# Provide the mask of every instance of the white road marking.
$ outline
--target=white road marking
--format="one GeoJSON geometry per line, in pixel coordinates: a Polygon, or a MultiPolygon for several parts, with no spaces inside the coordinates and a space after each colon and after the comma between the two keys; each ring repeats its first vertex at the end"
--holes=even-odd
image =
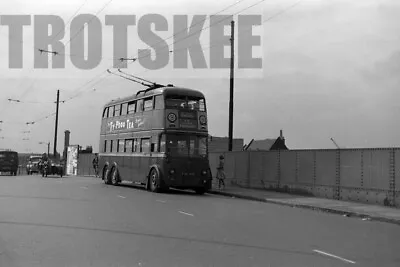
{"type": "Polygon", "coordinates": [[[155,201],[162,203],[166,203],[166,201],[158,200],[155,201]]]}
{"type": "Polygon", "coordinates": [[[343,258],[335,255],[331,254],[318,250],[313,250],[314,252],[328,256],[344,261],[350,263],[355,264],[356,262],[349,260],[343,258]]]}
{"type": "Polygon", "coordinates": [[[179,213],[190,216],[195,216],[192,214],[180,211],[179,212],[179,213]]]}
{"type": "Polygon", "coordinates": [[[125,200],[126,197],[118,195],[119,198],[124,198],[125,200]]]}

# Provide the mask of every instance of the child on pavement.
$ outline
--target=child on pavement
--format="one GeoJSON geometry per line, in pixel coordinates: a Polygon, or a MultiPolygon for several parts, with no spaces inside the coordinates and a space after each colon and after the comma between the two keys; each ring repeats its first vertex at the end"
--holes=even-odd
{"type": "Polygon", "coordinates": [[[225,185],[224,180],[225,180],[224,165],[224,156],[222,155],[220,155],[219,159],[219,164],[217,168],[217,177],[216,177],[218,180],[218,189],[225,189],[225,185]]]}

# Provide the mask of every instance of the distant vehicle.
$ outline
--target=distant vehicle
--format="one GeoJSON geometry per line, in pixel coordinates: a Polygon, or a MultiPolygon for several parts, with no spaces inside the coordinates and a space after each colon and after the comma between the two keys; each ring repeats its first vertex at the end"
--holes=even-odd
{"type": "Polygon", "coordinates": [[[169,188],[194,190],[198,194],[203,194],[211,188],[212,177],[208,157],[208,133],[206,103],[204,95],[200,91],[184,88],[169,86],[156,86],[140,91],[135,95],[109,102],[104,108],[102,117],[100,139],[99,168],[103,179],[106,184],[112,184],[116,185],[122,181],[128,181],[145,186],[148,191],[159,192],[169,188]]]}
{"type": "Polygon", "coordinates": [[[0,150],[0,172],[7,172],[14,176],[16,176],[18,171],[19,161],[18,157],[18,153],[14,151],[10,150],[5,150],[7,151],[2,150],[1,152],[0,150]]]}
{"type": "Polygon", "coordinates": [[[28,175],[32,175],[34,173],[40,173],[40,170],[39,163],[42,157],[43,156],[30,156],[28,162],[27,167],[26,165],[27,173],[28,175]]]}
{"type": "MultiPolygon", "coordinates": [[[[49,163],[45,177],[46,176],[47,178],[47,175],[58,175],[62,177],[63,177],[64,170],[63,166],[59,161],[51,159],[49,159],[49,163]]],[[[43,177],[43,172],[42,175],[43,177]]]]}

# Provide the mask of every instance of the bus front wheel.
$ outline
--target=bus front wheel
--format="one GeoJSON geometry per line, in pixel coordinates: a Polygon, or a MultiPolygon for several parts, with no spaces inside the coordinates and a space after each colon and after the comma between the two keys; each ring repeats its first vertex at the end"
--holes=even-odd
{"type": "Polygon", "coordinates": [[[160,179],[158,171],[154,168],[153,168],[150,173],[148,181],[149,183],[149,188],[151,192],[153,192],[157,193],[161,191],[160,188],[160,179]]]}
{"type": "Polygon", "coordinates": [[[118,171],[116,167],[113,167],[111,171],[111,183],[114,185],[118,185],[119,181],[118,171]]]}

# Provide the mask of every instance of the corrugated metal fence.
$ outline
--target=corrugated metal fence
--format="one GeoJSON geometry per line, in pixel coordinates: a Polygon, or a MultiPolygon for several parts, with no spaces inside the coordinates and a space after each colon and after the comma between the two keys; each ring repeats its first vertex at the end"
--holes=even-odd
{"type": "MultiPolygon", "coordinates": [[[[215,153],[209,154],[211,169],[215,178],[219,155],[224,154],[225,158],[226,186],[231,186],[262,189],[293,193],[306,194],[324,198],[361,202],[400,207],[400,148],[384,148],[380,149],[351,149],[329,150],[300,150],[278,151],[246,151],[215,153]]],[[[94,175],[92,163],[95,154],[80,154],[78,160],[78,175],[94,175]]],[[[217,183],[214,178],[214,185],[217,183]]]]}
{"type": "MultiPolygon", "coordinates": [[[[400,148],[384,148],[380,149],[351,149],[329,150],[301,150],[279,151],[254,151],[224,152],[225,162],[226,182],[227,186],[237,186],[286,192],[307,194],[319,197],[342,200],[346,200],[400,207],[400,148]]],[[[220,153],[210,153],[210,164],[214,178],[215,176],[220,153]]]]}
{"type": "Polygon", "coordinates": [[[78,170],[77,175],[82,176],[86,176],[93,175],[94,177],[95,173],[92,164],[92,162],[94,158],[95,155],[93,154],[79,154],[78,159],[78,170]]]}

